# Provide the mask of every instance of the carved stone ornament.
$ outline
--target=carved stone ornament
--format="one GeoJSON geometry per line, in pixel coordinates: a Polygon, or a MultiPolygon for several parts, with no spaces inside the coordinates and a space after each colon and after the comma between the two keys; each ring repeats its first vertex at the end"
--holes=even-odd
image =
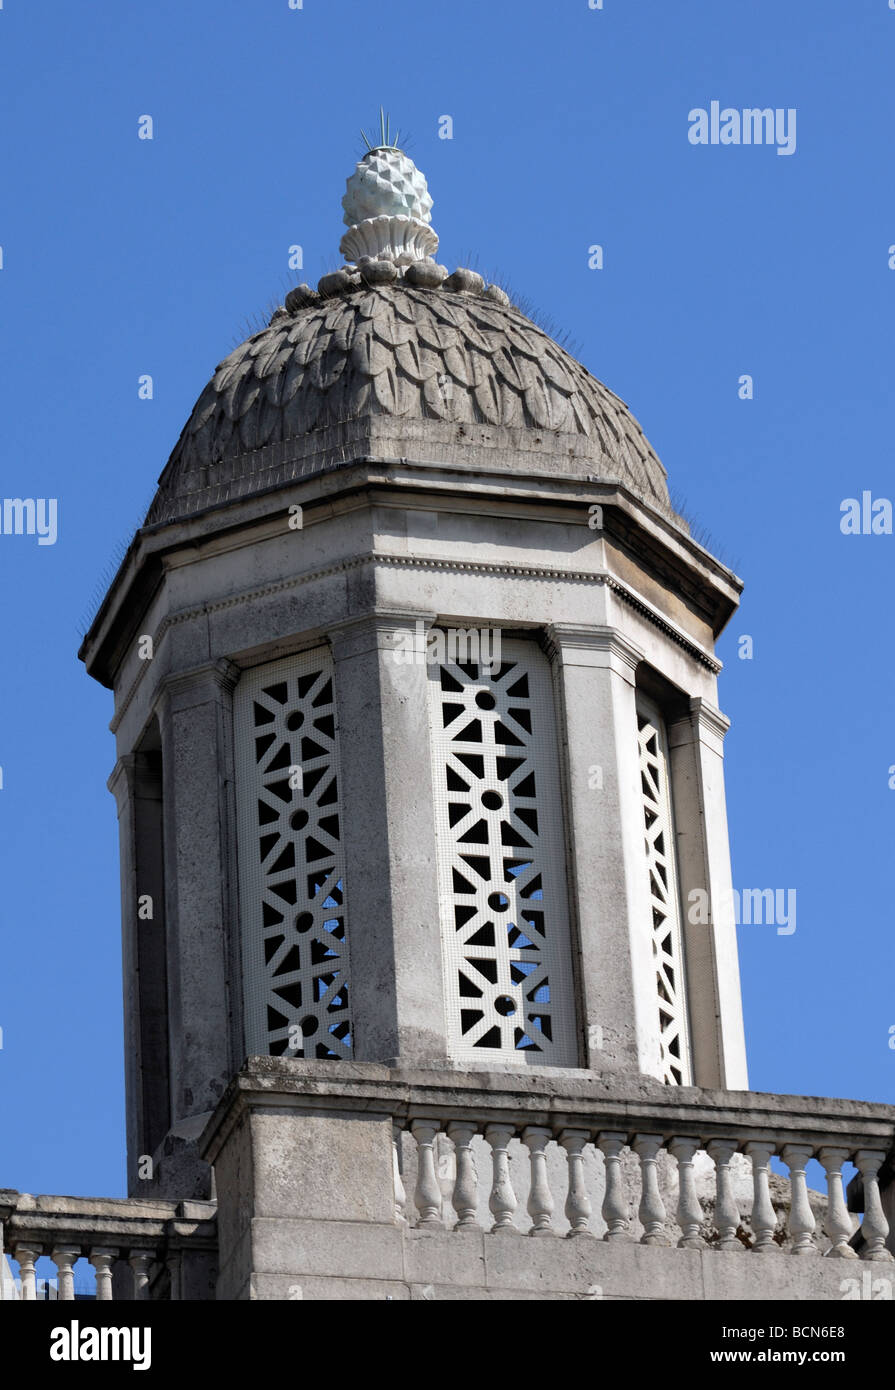
{"type": "Polygon", "coordinates": [[[347,181],[346,193],[343,198],[344,220],[349,229],[342,238],[339,248],[347,261],[359,261],[362,257],[388,259],[399,265],[405,265],[434,256],[440,240],[430,225],[432,202],[424,176],[404,152],[396,148],[377,148],[368,152],[357,165],[354,173],[347,181]]]}

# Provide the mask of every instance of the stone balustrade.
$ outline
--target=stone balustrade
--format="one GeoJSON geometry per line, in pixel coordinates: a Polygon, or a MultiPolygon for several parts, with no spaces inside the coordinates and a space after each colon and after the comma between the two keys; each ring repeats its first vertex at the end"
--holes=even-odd
{"type": "Polygon", "coordinates": [[[697,1113],[687,1116],[686,1133],[665,1133],[581,1123],[565,1124],[492,1123],[485,1119],[408,1118],[406,1128],[416,1143],[417,1160],[411,1207],[402,1171],[407,1165],[397,1127],[395,1155],[396,1219],[419,1228],[524,1232],[533,1236],[601,1236],[607,1242],[639,1240],[641,1244],[770,1254],[819,1255],[892,1262],[893,1241],[880,1193],[879,1178],[887,1158],[886,1148],[865,1146],[860,1139],[832,1144],[824,1133],[803,1133],[796,1144],[772,1135],[753,1140],[737,1133],[706,1139],[697,1113]],[[863,1186],[863,1222],[859,1226],[847,1209],[841,1169],[848,1160],[857,1166],[863,1186]],[[789,1170],[789,1203],[783,1221],[771,1197],[771,1158],[778,1155],[789,1170]],[[744,1227],[742,1199],[735,1190],[734,1158],[740,1153],[750,1160],[752,1189],[747,1231],[744,1227]],[[811,1158],[819,1159],[826,1175],[827,1193],[820,1222],[806,1180],[806,1166],[811,1158]],[[707,1202],[697,1191],[695,1159],[706,1154],[714,1167],[713,1193],[707,1202]],[[587,1149],[603,1154],[603,1175],[598,1201],[585,1177],[587,1149]],[[527,1150],[527,1171],[514,1182],[509,1151],[514,1138],[527,1150]],[[637,1160],[636,1192],[632,1203],[630,1168],[624,1162],[633,1154],[637,1160]],[[491,1154],[486,1174],[474,1144],[478,1137],[491,1154]],[[453,1145],[453,1161],[438,1152],[437,1141],[441,1134],[453,1145]],[[564,1160],[562,1173],[547,1163],[551,1145],[564,1160]],[[676,1160],[676,1175],[659,1166],[664,1153],[676,1160]],[[485,1191],[491,1221],[480,1220],[480,1198],[485,1191]],[[676,1189],[670,1204],[668,1187],[676,1189]]]}
{"type": "Polygon", "coordinates": [[[177,1299],[480,1297],[568,1297],[661,1298],[894,1298],[895,1281],[895,1107],[849,1101],[665,1086],[651,1080],[558,1069],[483,1071],[253,1056],[232,1080],[201,1137],[201,1151],[214,1168],[218,1203],[153,1199],[91,1200],[0,1192],[3,1252],[19,1263],[23,1298],[35,1297],[34,1265],[41,1254],[56,1261],[60,1299],[72,1299],[75,1261],[87,1257],[96,1269],[98,1298],[177,1299]],[[858,1169],[844,1192],[845,1165],[858,1169]]]}
{"type": "Polygon", "coordinates": [[[390,1119],[394,1133],[395,1221],[411,1230],[597,1237],[609,1242],[805,1257],[822,1255],[889,1263],[895,1244],[895,1107],[854,1101],[664,1086],[647,1078],[602,1077],[563,1069],[477,1072],[342,1063],[323,1073],[319,1064],[276,1058],[253,1058],[230,1090],[250,1105],[289,1104],[307,1115],[323,1111],[390,1119]],[[826,1177],[825,1195],[808,1186],[807,1164],[816,1157],[826,1177]],[[859,1170],[846,1197],[842,1168],[850,1161],[859,1170]],[[772,1170],[774,1156],[787,1166],[788,1180],[772,1170]]]}
{"type": "Polygon", "coordinates": [[[212,1297],[216,1259],[216,1208],[213,1202],[131,1198],[119,1199],[36,1196],[0,1189],[0,1226],[3,1253],[18,1262],[21,1300],[35,1301],[37,1284],[35,1266],[39,1257],[48,1256],[56,1266],[58,1299],[74,1300],[74,1265],[84,1256],[96,1271],[96,1300],[165,1298],[171,1300],[212,1297]]]}

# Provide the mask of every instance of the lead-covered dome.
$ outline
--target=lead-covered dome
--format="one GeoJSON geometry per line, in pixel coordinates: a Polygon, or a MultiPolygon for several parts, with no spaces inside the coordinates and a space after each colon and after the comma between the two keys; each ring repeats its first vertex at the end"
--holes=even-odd
{"type": "Polygon", "coordinates": [[[160,490],[148,520],[162,519],[193,493],[214,486],[216,473],[230,481],[235,475],[226,462],[317,434],[332,426],[376,416],[391,416],[397,421],[427,421],[528,430],[555,436],[559,451],[564,437],[577,437],[583,447],[576,449],[569,472],[620,480],[665,512],[669,509],[665,471],[628,407],[519,310],[488,295],[452,290],[415,288],[404,283],[369,287],[358,279],[358,285],[324,300],[315,295],[294,313],[278,312],[268,328],[253,335],[221,362],[196,404],[160,480],[160,490]]]}
{"type": "Polygon", "coordinates": [[[291,292],[266,329],[252,335],[219,364],[197,402],[165,468],[147,522],[164,521],[346,463],[365,455],[405,457],[413,462],[474,467],[526,471],[526,461],[537,456],[537,470],[622,483],[663,512],[671,514],[664,469],[626,405],[508,300],[507,294],[468,269],[448,273],[431,258],[439,240],[429,226],[426,182],[402,154],[401,179],[418,175],[411,214],[397,212],[388,186],[378,212],[374,191],[382,181],[383,152],[377,149],[366,156],[349,182],[345,214],[369,213],[346,233],[342,248],[358,262],[323,278],[316,292],[305,285],[291,292]],[[355,194],[366,172],[363,207],[355,194]]]}

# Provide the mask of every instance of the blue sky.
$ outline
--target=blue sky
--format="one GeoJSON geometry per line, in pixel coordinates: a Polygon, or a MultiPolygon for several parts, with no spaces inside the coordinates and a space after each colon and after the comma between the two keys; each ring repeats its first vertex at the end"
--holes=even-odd
{"type": "Polygon", "coordinates": [[[580,360],[628,402],[669,471],[673,493],[747,583],[743,606],[721,641],[721,706],[732,719],[726,771],[735,886],[797,889],[797,931],[744,925],[739,942],[753,1088],[891,1101],[895,1076],[891,865],[895,815],[891,588],[895,535],[843,536],[838,525],[844,497],[893,496],[891,401],[895,188],[891,175],[895,17],[885,0],[677,0],[605,0],[601,11],[582,0],[455,0],[445,3],[256,0],[4,1],[0,16],[0,291],[2,495],[58,498],[58,542],[0,535],[3,677],[0,687],[0,1028],[0,1184],[37,1192],[124,1193],[124,1152],[118,853],[114,802],[104,783],[114,761],[111,695],[88,679],[75,654],[94,588],[141,518],[171,447],[212,369],[291,281],[287,247],[300,243],[309,282],[338,264],[342,192],[381,101],[412,137],[408,150],[428,177],[444,263],[469,263],[507,281],[575,340],[580,360]],[[728,107],[795,108],[798,144],[790,157],[769,146],[693,146],[687,114],[716,100],[728,107]],[[154,140],[137,140],[138,117],[153,116],[154,140]],[[138,400],[137,380],[153,375],[154,399],[138,400]],[[603,246],[604,269],[588,269],[588,247],[603,246]],[[741,375],[753,376],[754,400],[738,398],[741,375]],[[453,140],[438,139],[440,116],[453,117],[453,140]],[[752,660],[736,655],[744,633],[754,640],[752,660]]]}

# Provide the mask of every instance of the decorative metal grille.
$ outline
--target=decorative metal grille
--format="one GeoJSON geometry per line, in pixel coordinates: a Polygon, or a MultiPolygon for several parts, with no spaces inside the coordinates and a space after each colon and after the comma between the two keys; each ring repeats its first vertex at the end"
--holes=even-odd
{"type": "Polygon", "coordinates": [[[680,900],[676,866],[673,819],[668,776],[668,759],[664,723],[658,710],[648,701],[638,696],[637,709],[640,767],[645,825],[645,839],[652,917],[652,945],[656,974],[662,1071],[665,1084],[691,1084],[691,1070],[680,900]]]}
{"type": "Polygon", "coordinates": [[[351,1057],[343,850],[340,837],[338,746],[332,660],[328,648],[319,648],[246,672],[235,691],[238,843],[246,1044],[249,1053],[331,1059],[351,1057]]]}
{"type": "Polygon", "coordinates": [[[429,667],[432,702],[432,740],[441,923],[449,1046],[456,1059],[513,1061],[531,1065],[578,1065],[557,744],[549,663],[533,642],[511,640],[502,642],[501,663],[493,672],[480,664],[434,663],[429,667]]]}

